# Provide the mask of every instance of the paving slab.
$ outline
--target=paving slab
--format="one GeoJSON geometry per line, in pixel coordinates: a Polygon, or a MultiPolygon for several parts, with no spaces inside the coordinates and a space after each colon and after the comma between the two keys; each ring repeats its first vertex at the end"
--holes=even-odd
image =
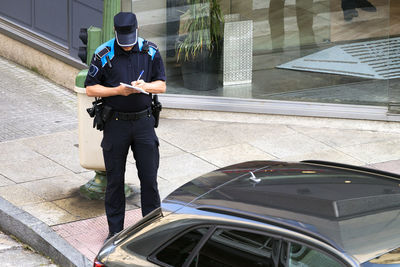
{"type": "Polygon", "coordinates": [[[390,141],[386,141],[370,143],[344,147],[340,148],[340,152],[341,151],[368,164],[372,164],[389,161],[396,160],[400,158],[400,139],[390,141]]]}
{"type": "Polygon", "coordinates": [[[16,183],[2,175],[0,175],[0,187],[3,186],[12,185],[16,183]]]}
{"type": "Polygon", "coordinates": [[[63,166],[44,156],[39,155],[35,158],[17,161],[11,163],[7,163],[0,165],[0,173],[4,176],[13,181],[18,183],[36,180],[36,179],[40,179],[70,174],[71,172],[69,169],[63,166]]]}
{"type": "Polygon", "coordinates": [[[46,224],[50,226],[69,222],[74,221],[81,219],[80,217],[72,215],[69,211],[61,208],[55,204],[51,202],[42,202],[40,203],[36,203],[25,205],[20,208],[29,213],[37,218],[46,224]]]}
{"type": "Polygon", "coordinates": [[[387,141],[396,140],[400,139],[400,133],[395,133],[380,131],[367,131],[363,130],[343,129],[328,128],[326,127],[321,128],[303,127],[293,126],[292,128],[297,131],[301,133],[332,147],[342,147],[379,142],[383,141],[387,141]]]}
{"type": "Polygon", "coordinates": [[[274,139],[278,136],[290,136],[296,134],[296,130],[291,127],[287,125],[277,124],[272,124],[264,123],[266,124],[256,123],[237,123],[229,122],[231,123],[221,122],[218,128],[226,132],[228,132],[239,142],[249,142],[259,140],[267,140],[274,139]]]}
{"type": "Polygon", "coordinates": [[[390,161],[384,162],[368,165],[368,167],[377,168],[375,169],[383,170],[389,172],[400,174],[400,160],[394,160],[390,161]]]}
{"type": "Polygon", "coordinates": [[[281,158],[296,155],[313,153],[314,152],[328,150],[331,148],[325,144],[302,134],[296,133],[286,136],[276,136],[275,138],[265,139],[260,139],[248,142],[253,146],[277,158],[281,158]]]}
{"type": "Polygon", "coordinates": [[[81,176],[73,173],[69,173],[69,174],[48,178],[26,182],[19,184],[36,195],[40,197],[46,201],[51,201],[70,197],[76,194],[77,188],[84,184],[88,182],[89,179],[84,178],[81,176]]]}
{"type": "Polygon", "coordinates": [[[51,202],[56,205],[60,208],[67,211],[74,216],[79,220],[84,219],[100,216],[105,214],[104,201],[100,200],[89,200],[82,197],[78,195],[76,196],[53,201],[51,202]]]}
{"type": "Polygon", "coordinates": [[[0,196],[2,197],[9,202],[17,206],[21,206],[31,204],[38,203],[46,201],[45,200],[39,196],[33,193],[20,184],[12,184],[14,185],[4,186],[0,187],[0,196]]]}
{"type": "Polygon", "coordinates": [[[168,142],[170,141],[166,140],[163,140],[161,136],[159,136],[159,143],[160,141],[159,149],[161,158],[166,157],[175,156],[185,153],[185,151],[184,151],[178,147],[168,142]]]}
{"type": "Polygon", "coordinates": [[[76,130],[68,131],[60,132],[53,134],[46,135],[23,139],[21,142],[28,147],[33,151],[41,155],[45,155],[49,159],[55,162],[76,173],[85,171],[85,169],[80,166],[79,159],[78,138],[78,134],[76,130]]]}
{"type": "Polygon", "coordinates": [[[194,155],[190,153],[186,153],[181,155],[170,157],[164,158],[160,163],[158,174],[161,177],[176,184],[177,186],[190,180],[200,175],[214,170],[219,167],[209,162],[205,161],[194,155]]]}
{"type": "Polygon", "coordinates": [[[40,156],[41,155],[31,149],[21,142],[15,141],[7,141],[5,142],[0,142],[0,152],[1,150],[0,157],[0,165],[9,163],[13,163],[16,161],[18,161],[34,159],[40,156]]]}
{"type": "Polygon", "coordinates": [[[161,118],[159,127],[155,129],[156,132],[159,137],[164,137],[164,135],[167,140],[167,136],[170,134],[182,132],[195,132],[204,128],[211,127],[219,125],[219,123],[214,121],[204,121],[198,118],[194,119],[181,119],[180,117],[186,113],[181,111],[179,116],[178,114],[177,117],[174,117],[167,120],[167,123],[163,123],[164,119],[165,118],[161,118]]]}
{"type": "Polygon", "coordinates": [[[246,161],[255,160],[273,160],[277,158],[249,144],[244,143],[242,144],[232,145],[224,147],[203,151],[193,153],[200,158],[217,166],[221,168],[229,165],[246,161]]]}
{"type": "Polygon", "coordinates": [[[183,129],[184,125],[171,131],[159,135],[159,139],[168,140],[169,144],[173,145],[187,152],[193,152],[210,149],[236,144],[237,142],[232,133],[223,129],[218,126],[210,126],[194,129],[191,131],[179,131],[176,129],[183,129]]]}

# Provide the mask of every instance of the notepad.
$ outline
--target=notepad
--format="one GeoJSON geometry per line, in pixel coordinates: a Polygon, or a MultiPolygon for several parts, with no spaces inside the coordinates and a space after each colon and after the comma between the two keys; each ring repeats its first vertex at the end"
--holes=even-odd
{"type": "Polygon", "coordinates": [[[148,94],[149,94],[149,93],[145,91],[141,88],[133,86],[129,84],[123,83],[121,82],[120,84],[130,88],[132,88],[136,90],[142,92],[140,93],[148,94]]]}

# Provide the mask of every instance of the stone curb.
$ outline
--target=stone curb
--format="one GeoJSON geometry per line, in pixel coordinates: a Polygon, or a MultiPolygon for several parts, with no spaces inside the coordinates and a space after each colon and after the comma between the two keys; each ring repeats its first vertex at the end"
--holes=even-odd
{"type": "Polygon", "coordinates": [[[35,217],[8,202],[4,198],[0,197],[0,229],[7,234],[11,234],[24,243],[30,246],[35,250],[49,257],[57,264],[63,267],[71,267],[75,266],[80,267],[89,267],[93,266],[93,263],[57,234],[47,225],[35,217]]]}

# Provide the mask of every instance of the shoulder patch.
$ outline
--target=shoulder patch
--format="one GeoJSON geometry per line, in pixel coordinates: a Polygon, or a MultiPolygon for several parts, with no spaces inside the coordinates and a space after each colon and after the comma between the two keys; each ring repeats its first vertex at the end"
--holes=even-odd
{"type": "Polygon", "coordinates": [[[94,77],[95,77],[98,72],[98,67],[93,64],[91,64],[88,72],[89,76],[94,77]]]}

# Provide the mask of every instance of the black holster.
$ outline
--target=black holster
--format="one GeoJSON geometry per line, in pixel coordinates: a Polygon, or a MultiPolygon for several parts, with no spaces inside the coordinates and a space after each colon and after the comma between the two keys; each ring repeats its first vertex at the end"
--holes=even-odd
{"type": "Polygon", "coordinates": [[[160,113],[162,109],[162,105],[161,104],[158,100],[158,95],[154,94],[156,95],[153,95],[151,108],[152,112],[152,116],[153,115],[155,119],[155,123],[154,128],[157,128],[159,124],[159,119],[160,113]]]}
{"type": "Polygon", "coordinates": [[[104,104],[102,99],[96,97],[94,102],[91,103],[94,105],[86,110],[93,119],[93,128],[95,128],[101,132],[104,128],[105,123],[112,115],[112,111],[111,107],[107,106],[104,104]]]}

